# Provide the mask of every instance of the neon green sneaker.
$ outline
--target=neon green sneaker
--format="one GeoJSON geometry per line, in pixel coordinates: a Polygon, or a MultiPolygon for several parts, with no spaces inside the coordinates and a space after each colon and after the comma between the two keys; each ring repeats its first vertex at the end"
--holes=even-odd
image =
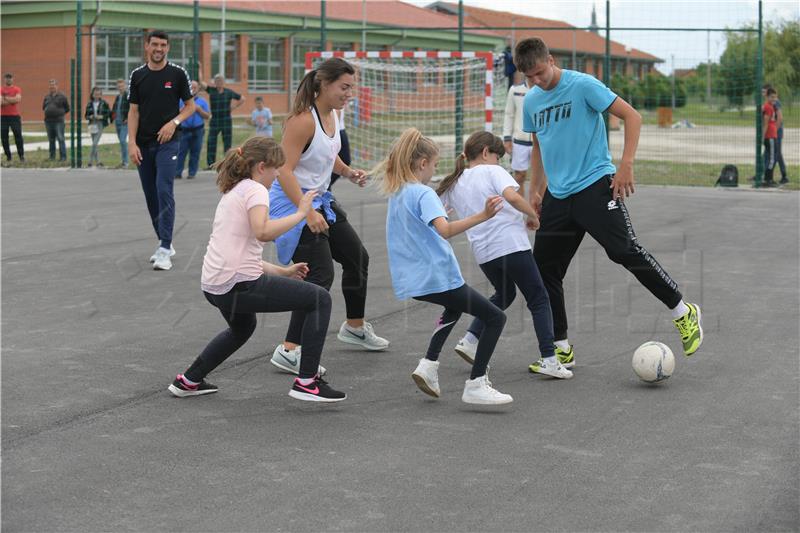
{"type": "Polygon", "coordinates": [[[686,356],[690,356],[697,351],[703,341],[703,335],[701,311],[698,305],[690,303],[686,303],[689,310],[686,314],[673,321],[681,336],[684,352],[686,356]]]}
{"type": "MultiPolygon", "coordinates": [[[[555,348],[555,352],[557,360],[566,370],[575,367],[574,352],[573,348],[571,344],[568,351],[563,350],[557,346],[555,348]]],[[[541,368],[542,360],[540,359],[528,366],[529,372],[534,373],[541,373],[541,368]]]]}

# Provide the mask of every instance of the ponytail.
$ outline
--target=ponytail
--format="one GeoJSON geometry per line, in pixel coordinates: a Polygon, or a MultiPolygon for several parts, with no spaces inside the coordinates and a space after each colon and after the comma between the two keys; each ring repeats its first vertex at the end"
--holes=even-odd
{"type": "Polygon", "coordinates": [[[345,74],[355,75],[355,68],[342,58],[329,58],[305,75],[299,84],[291,112],[288,118],[298,115],[306,111],[312,106],[322,90],[323,83],[327,84],[335,81],[345,74]]]}
{"type": "Polygon", "coordinates": [[[436,190],[436,195],[441,196],[453,187],[466,168],[467,160],[465,153],[463,152],[458,155],[456,162],[456,166],[454,171],[442,180],[436,190]]]}
{"type": "Polygon", "coordinates": [[[430,163],[439,153],[438,147],[433,140],[425,136],[417,129],[412,127],[405,130],[394,144],[388,156],[369,173],[374,176],[382,176],[381,189],[384,194],[389,195],[396,193],[408,182],[417,182],[414,172],[418,169],[418,163],[423,159],[428,159],[430,163]]]}
{"type": "Polygon", "coordinates": [[[465,143],[464,150],[457,158],[455,171],[444,178],[440,184],[436,191],[439,196],[443,195],[454,186],[466,168],[468,163],[480,157],[484,149],[501,157],[505,154],[505,148],[502,140],[490,132],[482,131],[471,134],[465,143]]]}
{"type": "Polygon", "coordinates": [[[254,167],[259,163],[263,162],[268,168],[279,168],[285,164],[285,156],[281,147],[274,139],[261,136],[256,136],[248,139],[242,146],[230,149],[225,155],[222,161],[217,162],[212,168],[218,172],[216,182],[221,192],[226,193],[236,186],[240,181],[250,178],[254,167]]]}

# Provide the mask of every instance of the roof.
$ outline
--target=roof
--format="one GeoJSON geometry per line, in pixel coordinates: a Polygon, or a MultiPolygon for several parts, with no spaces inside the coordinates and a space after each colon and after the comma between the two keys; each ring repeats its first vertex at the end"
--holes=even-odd
{"type": "MultiPolygon", "coordinates": [[[[397,0],[369,0],[365,3],[360,0],[338,0],[326,2],[326,18],[361,23],[364,14],[362,10],[366,7],[367,24],[415,27],[452,27],[457,30],[453,17],[397,0]]],[[[320,18],[320,0],[263,0],[259,1],[245,0],[225,0],[226,10],[248,11],[255,12],[320,18]]],[[[221,8],[223,0],[199,0],[202,8],[221,8]]],[[[172,3],[192,4],[192,0],[165,0],[172,3]]],[[[482,30],[475,32],[495,36],[494,32],[482,30]]],[[[480,27],[480,24],[465,24],[465,27],[480,27]]]]}
{"type": "MultiPolygon", "coordinates": [[[[574,26],[562,21],[533,17],[509,12],[493,10],[464,5],[464,12],[465,26],[469,20],[469,26],[498,27],[518,26],[523,27],[547,27],[564,28],[564,31],[558,30],[515,30],[515,37],[517,41],[525,38],[537,36],[543,38],[552,51],[572,53],[573,45],[577,51],[594,55],[604,55],[606,42],[603,36],[584,30],[577,30],[574,26]]],[[[624,44],[611,40],[611,55],[620,58],[638,59],[653,62],[663,62],[662,59],[632,47],[629,55],[624,44]]],[[[446,2],[437,2],[427,7],[432,9],[441,8],[448,12],[457,13],[457,4],[446,2]]],[[[496,30],[497,33],[507,37],[510,30],[496,30]]]]}

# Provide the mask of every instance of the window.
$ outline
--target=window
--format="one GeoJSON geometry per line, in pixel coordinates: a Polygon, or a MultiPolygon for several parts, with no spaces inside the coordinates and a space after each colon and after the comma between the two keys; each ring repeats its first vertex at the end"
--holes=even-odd
{"type": "Polygon", "coordinates": [[[144,62],[143,34],[127,35],[121,30],[115,34],[113,29],[104,28],[97,31],[105,34],[95,36],[95,84],[103,90],[116,90],[116,79],[128,79],[132,70],[141,66],[144,62]]]}
{"type": "Polygon", "coordinates": [[[283,60],[284,56],[284,45],[282,39],[251,38],[249,45],[248,80],[248,89],[252,91],[267,92],[281,92],[284,88],[283,60]]]}
{"type": "Polygon", "coordinates": [[[184,68],[192,79],[192,61],[194,54],[194,42],[191,34],[175,34],[169,33],[169,45],[168,60],[184,68]]]}
{"type": "Polygon", "coordinates": [[[305,74],[305,53],[319,50],[319,41],[308,41],[294,40],[292,47],[292,84],[291,89],[292,93],[296,92],[298,86],[305,74]]]}
{"type": "Polygon", "coordinates": [[[220,53],[224,43],[224,73],[222,73],[227,81],[235,81],[239,79],[239,40],[237,35],[227,34],[224,37],[220,34],[212,34],[211,39],[211,65],[212,77],[221,72],[220,53]]]}

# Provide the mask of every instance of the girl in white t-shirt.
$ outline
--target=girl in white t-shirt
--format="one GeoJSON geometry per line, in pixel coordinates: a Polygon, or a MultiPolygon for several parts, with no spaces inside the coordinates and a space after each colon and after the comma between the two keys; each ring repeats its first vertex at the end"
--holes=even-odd
{"type": "MultiPolygon", "coordinates": [[[[495,217],[466,231],[473,252],[480,267],[495,289],[490,301],[503,310],[509,307],[516,295],[516,287],[520,290],[532,315],[542,359],[530,366],[537,366],[535,372],[558,378],[571,378],[573,374],[555,358],[553,320],[548,296],[532,253],[523,214],[528,216],[527,227],[534,230],[540,225],[534,208],[518,193],[519,183],[499,165],[499,160],[505,153],[503,141],[492,133],[483,131],[472,134],[465,143],[464,151],[458,158],[455,171],[442,181],[437,190],[444,203],[453,209],[459,218],[470,217],[482,210],[484,199],[491,195],[500,195],[509,206],[499,211],[495,217]]],[[[454,350],[470,364],[474,359],[479,340],[485,325],[476,317],[454,350]]]]}
{"type": "Polygon", "coordinates": [[[249,139],[240,147],[229,150],[224,159],[216,165],[218,186],[223,195],[216,209],[212,232],[203,262],[201,286],[207,300],[221,312],[229,327],[214,338],[186,371],[178,375],[168,389],[174,396],[185,397],[217,392],[218,388],[203,379],[215,368],[242,346],[255,331],[257,313],[304,311],[305,319],[302,327],[303,357],[298,366],[298,374],[289,393],[291,397],[304,401],[334,402],[344,400],[347,395],[331,388],[321,377],[326,371],[319,364],[331,313],[331,299],[328,292],[316,285],[302,281],[309,271],[306,263],[299,262],[285,268],[262,261],[263,242],[272,241],[305,218],[311,210],[316,191],[310,191],[301,196],[295,213],[283,218],[269,219],[269,189],[285,161],[283,150],[273,139],[257,136],[249,139]]]}

